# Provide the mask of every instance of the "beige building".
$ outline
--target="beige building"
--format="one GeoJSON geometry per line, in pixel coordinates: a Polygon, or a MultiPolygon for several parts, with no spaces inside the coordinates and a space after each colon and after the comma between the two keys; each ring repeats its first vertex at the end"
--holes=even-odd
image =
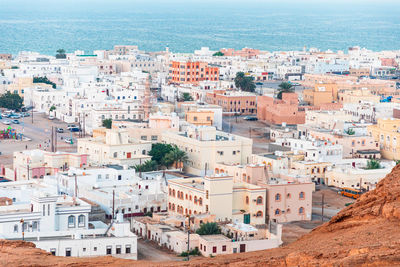
{"type": "Polygon", "coordinates": [[[78,149],[78,153],[90,154],[89,163],[91,165],[99,165],[114,164],[131,166],[139,164],[151,159],[152,158],[146,154],[151,150],[151,141],[146,141],[138,140],[131,138],[126,130],[117,129],[112,129],[108,130],[105,130],[105,136],[100,136],[89,138],[84,138],[78,139],[77,147],[78,149]]]}
{"type": "Polygon", "coordinates": [[[169,115],[155,114],[151,114],[149,118],[149,122],[144,122],[140,123],[136,122],[118,121],[113,122],[112,127],[114,129],[125,129],[129,134],[131,138],[143,141],[151,141],[152,143],[156,143],[161,142],[161,134],[166,131],[179,132],[179,118],[174,112],[169,115]]]}
{"type": "Polygon", "coordinates": [[[374,138],[376,142],[379,142],[379,147],[382,157],[386,159],[395,160],[400,160],[400,119],[395,119],[378,119],[377,125],[369,125],[368,130],[369,134],[374,138]]]}
{"type": "Polygon", "coordinates": [[[26,180],[42,178],[46,175],[53,175],[60,171],[67,170],[71,167],[79,168],[87,165],[88,155],[84,154],[64,152],[55,152],[55,153],[36,149],[38,150],[27,150],[14,152],[13,157],[13,170],[6,170],[7,178],[14,180],[26,180]]]}
{"type": "Polygon", "coordinates": [[[168,187],[168,211],[172,214],[190,215],[192,214],[207,213],[215,215],[217,221],[235,221],[258,225],[259,224],[265,224],[265,202],[266,192],[265,188],[259,186],[246,183],[234,183],[232,176],[221,173],[221,174],[199,178],[175,179],[169,180],[168,187]]]}
{"type": "Polygon", "coordinates": [[[187,172],[198,175],[211,174],[214,170],[216,162],[223,162],[231,164],[244,164],[249,163],[251,152],[252,154],[252,140],[247,138],[215,130],[215,127],[203,126],[197,127],[190,127],[184,132],[164,132],[162,135],[162,143],[174,144],[187,153],[188,159],[184,165],[187,172]]]}

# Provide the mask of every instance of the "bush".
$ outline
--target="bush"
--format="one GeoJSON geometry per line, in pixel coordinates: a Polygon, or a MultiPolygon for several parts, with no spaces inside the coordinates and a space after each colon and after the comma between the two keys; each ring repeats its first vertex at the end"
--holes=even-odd
{"type": "Polygon", "coordinates": [[[200,226],[200,227],[196,232],[197,234],[202,235],[208,235],[221,234],[221,230],[217,223],[213,222],[208,222],[210,223],[205,223],[200,226]]]}

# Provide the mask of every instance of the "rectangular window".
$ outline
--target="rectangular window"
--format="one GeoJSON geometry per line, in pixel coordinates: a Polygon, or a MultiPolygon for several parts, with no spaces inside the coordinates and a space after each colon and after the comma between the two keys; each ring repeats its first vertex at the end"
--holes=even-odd
{"type": "Polygon", "coordinates": [[[217,253],[217,247],[215,246],[213,246],[213,253],[217,253]]]}
{"type": "Polygon", "coordinates": [[[226,245],[223,245],[222,247],[222,251],[225,252],[226,250],[226,245]]]}
{"type": "Polygon", "coordinates": [[[50,251],[50,253],[54,256],[56,256],[56,249],[55,248],[51,248],[50,251]]]}
{"type": "Polygon", "coordinates": [[[130,245],[126,245],[125,249],[125,253],[128,254],[132,253],[131,252],[131,246],[130,245]]]}
{"type": "Polygon", "coordinates": [[[106,249],[106,255],[111,255],[112,253],[112,246],[107,246],[106,249]]]}
{"type": "Polygon", "coordinates": [[[116,247],[116,254],[121,254],[121,246],[119,245],[117,246],[116,247]]]}
{"type": "Polygon", "coordinates": [[[71,255],[71,248],[66,248],[66,252],[65,255],[66,257],[70,257],[71,255]]]}

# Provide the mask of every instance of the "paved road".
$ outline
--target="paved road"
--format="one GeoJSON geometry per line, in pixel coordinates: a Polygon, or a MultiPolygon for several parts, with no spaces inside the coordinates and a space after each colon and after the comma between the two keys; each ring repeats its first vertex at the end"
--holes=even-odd
{"type": "Polygon", "coordinates": [[[182,259],[181,257],[177,257],[175,254],[167,252],[161,249],[155,245],[155,243],[141,239],[138,239],[137,246],[138,246],[137,251],[138,249],[138,260],[157,261],[155,262],[164,261],[181,261],[182,259]]]}
{"type": "MultiPolygon", "coordinates": [[[[0,140],[0,151],[2,155],[0,155],[0,164],[8,165],[12,163],[12,156],[13,152],[29,149],[43,148],[50,151],[51,127],[59,127],[64,129],[65,133],[61,134],[57,133],[57,150],[72,152],[76,151],[76,144],[73,145],[65,143],[64,140],[67,136],[76,139],[77,135],[66,130],[67,124],[58,120],[49,120],[45,114],[41,113],[34,113],[33,122],[31,117],[26,117],[19,119],[20,124],[12,124],[11,127],[17,130],[17,132],[22,134],[32,140],[28,141],[0,140]]],[[[1,123],[4,119],[0,121],[0,130],[7,128],[9,126],[1,123]]]]}

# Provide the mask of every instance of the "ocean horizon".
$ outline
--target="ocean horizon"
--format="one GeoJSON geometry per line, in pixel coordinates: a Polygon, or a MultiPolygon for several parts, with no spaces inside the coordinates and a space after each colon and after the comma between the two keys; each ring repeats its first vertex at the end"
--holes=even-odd
{"type": "Polygon", "coordinates": [[[400,49],[400,1],[323,1],[260,1],[253,0],[245,1],[150,1],[136,1],[120,0],[112,1],[98,0],[62,0],[58,1],[42,0],[33,1],[19,0],[0,0],[0,53],[9,53],[16,54],[21,51],[35,51],[46,54],[55,54],[57,49],[63,48],[68,52],[83,50],[87,53],[100,49],[111,49],[115,45],[138,45],[140,50],[153,51],[165,50],[168,45],[171,52],[189,52],[207,45],[210,49],[231,48],[239,49],[246,47],[270,51],[300,50],[304,47],[315,47],[324,50],[344,50],[352,46],[361,46],[375,51],[400,49]]]}

